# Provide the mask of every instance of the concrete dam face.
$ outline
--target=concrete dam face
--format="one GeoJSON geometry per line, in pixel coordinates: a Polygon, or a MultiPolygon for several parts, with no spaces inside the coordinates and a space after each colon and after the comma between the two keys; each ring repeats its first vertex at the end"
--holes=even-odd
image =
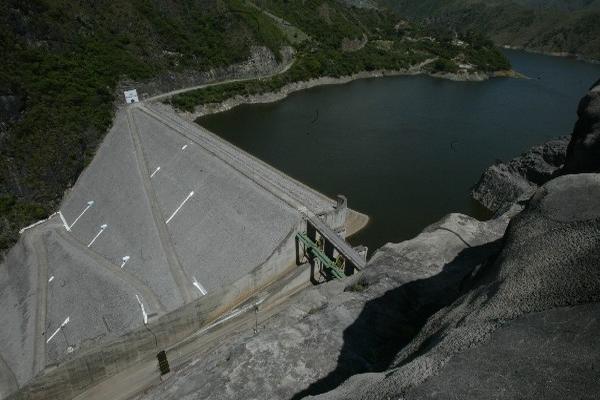
{"type": "Polygon", "coordinates": [[[24,231],[17,245],[9,253],[0,269],[0,374],[0,399],[23,386],[42,371],[77,358],[81,353],[141,328],[145,321],[154,321],[190,303],[199,304],[210,297],[210,304],[221,308],[268,283],[289,268],[295,260],[294,235],[304,226],[303,214],[322,215],[333,229],[343,228],[347,209],[339,209],[334,201],[296,181],[194,124],[184,120],[160,104],[133,104],[118,110],[112,127],[91,163],[68,193],[58,213],[24,231]],[[238,293],[218,298],[211,296],[233,283],[238,293]]]}

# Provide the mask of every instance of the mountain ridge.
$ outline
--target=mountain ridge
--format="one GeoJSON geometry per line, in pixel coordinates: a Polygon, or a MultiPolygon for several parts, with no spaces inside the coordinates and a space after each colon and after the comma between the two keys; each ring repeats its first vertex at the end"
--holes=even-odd
{"type": "Polygon", "coordinates": [[[560,0],[548,2],[537,0],[497,0],[490,2],[475,0],[428,0],[424,1],[404,0],[380,0],[385,4],[413,20],[422,21],[434,26],[443,26],[460,32],[472,30],[485,33],[498,45],[520,48],[555,55],[569,55],[591,60],[600,60],[600,18],[600,1],[574,1],[560,0]]]}

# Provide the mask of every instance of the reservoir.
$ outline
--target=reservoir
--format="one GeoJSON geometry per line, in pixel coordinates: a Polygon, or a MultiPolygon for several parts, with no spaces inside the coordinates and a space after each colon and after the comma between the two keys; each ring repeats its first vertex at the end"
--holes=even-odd
{"type": "Polygon", "coordinates": [[[600,65],[518,51],[506,50],[514,69],[531,79],[498,78],[483,82],[455,82],[423,76],[403,76],[358,80],[344,85],[324,86],[295,93],[276,103],[240,106],[230,111],[200,118],[199,123],[234,144],[306,184],[332,197],[339,193],[348,196],[349,207],[370,215],[370,224],[350,241],[368,245],[371,251],[388,242],[398,242],[415,236],[425,227],[451,212],[460,212],[482,219],[489,218],[489,214],[471,199],[470,190],[486,167],[498,160],[509,160],[535,145],[556,137],[570,134],[575,121],[578,101],[600,76],[600,65]]]}

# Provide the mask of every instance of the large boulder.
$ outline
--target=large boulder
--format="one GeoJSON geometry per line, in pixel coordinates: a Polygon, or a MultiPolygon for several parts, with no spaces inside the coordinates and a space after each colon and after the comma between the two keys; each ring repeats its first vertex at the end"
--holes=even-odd
{"type": "Polygon", "coordinates": [[[564,137],[549,141],[542,145],[534,147],[521,155],[506,163],[498,163],[487,168],[472,191],[472,197],[492,212],[501,213],[508,207],[519,200],[526,200],[535,192],[539,185],[544,184],[553,177],[564,163],[569,137],[564,137]]]}
{"type": "Polygon", "coordinates": [[[586,96],[579,102],[578,113],[579,118],[576,124],[567,151],[567,155],[563,172],[568,173],[591,172],[600,172],[600,79],[592,87],[586,96]]]}

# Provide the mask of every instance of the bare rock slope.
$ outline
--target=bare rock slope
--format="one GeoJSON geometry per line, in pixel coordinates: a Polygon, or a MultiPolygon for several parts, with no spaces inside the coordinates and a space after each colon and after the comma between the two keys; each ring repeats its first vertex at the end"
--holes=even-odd
{"type": "Polygon", "coordinates": [[[593,86],[586,96],[581,100],[578,109],[578,114],[579,118],[576,124],[573,132],[572,139],[567,150],[567,156],[564,168],[564,173],[583,172],[596,172],[600,171],[600,79],[593,86]]]}
{"type": "Polygon", "coordinates": [[[538,187],[549,180],[558,172],[565,161],[569,137],[552,140],[531,149],[506,163],[498,163],[487,168],[472,191],[472,197],[492,212],[501,212],[518,200],[526,200],[535,192],[538,187]]]}
{"type": "Polygon", "coordinates": [[[498,252],[499,243],[508,219],[481,222],[461,214],[450,214],[414,239],[397,244],[388,244],[374,255],[369,267],[348,281],[335,281],[303,291],[291,300],[291,306],[277,316],[264,320],[261,308],[256,312],[257,330],[243,330],[206,354],[199,354],[176,372],[172,378],[141,395],[138,399],[189,399],[200,398],[223,399],[272,399],[299,398],[332,390],[351,376],[366,372],[386,370],[393,361],[395,354],[411,340],[430,314],[453,301],[460,293],[461,287],[489,256],[498,252]]]}

